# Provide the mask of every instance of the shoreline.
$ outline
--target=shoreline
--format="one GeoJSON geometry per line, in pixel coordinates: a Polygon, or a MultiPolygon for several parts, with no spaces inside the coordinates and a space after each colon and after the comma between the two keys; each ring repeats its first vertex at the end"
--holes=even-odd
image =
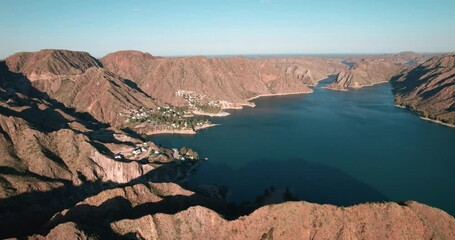
{"type": "Polygon", "coordinates": [[[225,112],[223,112],[221,111],[217,113],[209,113],[198,111],[193,111],[193,114],[198,116],[202,116],[217,117],[223,117],[231,115],[229,114],[231,113],[225,112]]]}
{"type": "MultiPolygon", "coordinates": [[[[313,93],[312,89],[309,90],[311,91],[299,92],[284,93],[268,94],[262,94],[246,99],[247,102],[243,103],[238,103],[222,106],[221,105],[221,110],[241,110],[245,107],[249,107],[253,108],[257,105],[253,102],[249,102],[258,98],[267,97],[279,96],[296,95],[313,93]]],[[[223,117],[228,116],[231,114],[229,112],[209,113],[198,111],[193,111],[194,116],[195,115],[201,116],[218,117],[223,117]]]]}
{"type": "Polygon", "coordinates": [[[157,130],[153,130],[149,131],[145,134],[152,136],[151,135],[170,134],[175,134],[190,135],[194,135],[198,132],[197,131],[208,128],[220,125],[221,124],[207,124],[207,125],[196,127],[193,129],[176,130],[172,129],[157,130]]]}
{"type": "Polygon", "coordinates": [[[453,124],[447,123],[437,120],[433,119],[420,116],[420,119],[422,119],[426,121],[428,121],[439,124],[443,125],[448,127],[455,128],[455,125],[453,124]]]}
{"type": "Polygon", "coordinates": [[[423,117],[420,113],[409,108],[403,105],[400,105],[396,104],[393,106],[404,109],[409,110],[414,113],[417,114],[420,119],[431,122],[442,125],[453,128],[455,128],[455,124],[446,123],[438,120],[429,118],[427,117],[423,117]]]}
{"type": "Polygon", "coordinates": [[[218,126],[221,124],[207,124],[202,126],[196,127],[195,128],[194,130],[196,131],[196,132],[200,130],[213,127],[218,126]]]}
{"type": "Polygon", "coordinates": [[[253,97],[250,98],[245,101],[249,101],[248,102],[262,97],[266,97],[281,96],[293,95],[308,94],[313,92],[313,90],[309,90],[311,91],[305,91],[285,93],[266,94],[261,94],[257,96],[253,97]]]}
{"type": "Polygon", "coordinates": [[[324,86],[320,88],[336,91],[349,91],[348,89],[344,88],[337,88],[328,86],[324,86]]]}
{"type": "Polygon", "coordinates": [[[366,87],[369,87],[381,84],[387,83],[390,81],[380,81],[382,82],[371,83],[373,84],[364,85],[356,87],[351,87],[349,88],[358,89],[366,87]]]}
{"type": "Polygon", "coordinates": [[[222,106],[221,108],[224,110],[240,110],[244,108],[245,107],[249,107],[254,108],[256,105],[254,103],[250,103],[248,102],[246,103],[240,103],[240,106],[237,106],[233,104],[232,106],[222,106]]]}
{"type": "MultiPolygon", "coordinates": [[[[387,83],[390,81],[382,81],[380,82],[374,83],[366,85],[363,85],[355,87],[339,88],[327,86],[321,87],[323,88],[331,90],[340,91],[349,91],[351,89],[361,89],[366,87],[370,87],[381,84],[387,83]]],[[[339,85],[332,83],[331,84],[338,86],[340,86],[339,85]]]]}

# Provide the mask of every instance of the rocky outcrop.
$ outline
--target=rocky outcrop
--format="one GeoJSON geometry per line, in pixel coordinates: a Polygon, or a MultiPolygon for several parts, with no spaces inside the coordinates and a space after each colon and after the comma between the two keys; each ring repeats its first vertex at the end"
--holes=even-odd
{"type": "Polygon", "coordinates": [[[434,57],[423,63],[413,68],[407,70],[392,80],[393,90],[396,97],[396,104],[405,106],[421,114],[423,117],[437,120],[451,124],[455,124],[455,54],[448,54],[442,56],[434,57]]]}
{"type": "Polygon", "coordinates": [[[5,59],[5,66],[2,74],[8,75],[8,81],[29,81],[31,86],[43,93],[40,98],[50,97],[80,112],[86,112],[93,116],[98,120],[116,126],[120,126],[127,120],[119,116],[119,112],[127,112],[133,109],[135,110],[142,107],[151,108],[155,108],[156,104],[152,98],[140,90],[133,82],[123,79],[116,75],[102,68],[101,64],[87,53],[83,52],[75,52],[63,50],[42,50],[38,52],[18,53],[13,55],[5,59]]]}
{"type": "Polygon", "coordinates": [[[367,86],[371,86],[380,83],[388,82],[392,77],[400,72],[404,67],[395,63],[389,60],[380,58],[379,59],[373,58],[375,59],[364,59],[353,66],[347,71],[344,71],[338,74],[337,79],[332,83],[325,86],[325,88],[336,90],[346,90],[350,88],[359,88],[367,86]]]}
{"type": "Polygon", "coordinates": [[[78,227],[76,223],[70,222],[66,222],[68,223],[63,223],[59,225],[50,231],[45,237],[37,235],[35,236],[30,237],[27,239],[48,240],[52,240],[71,239],[84,240],[91,239],[95,239],[94,237],[89,234],[86,233],[78,227]]]}
{"type": "Polygon", "coordinates": [[[348,66],[344,64],[339,60],[326,58],[306,57],[289,57],[287,58],[260,58],[255,60],[259,62],[270,64],[279,68],[288,76],[294,77],[308,85],[313,86],[317,85],[318,81],[322,80],[326,78],[331,75],[335,75],[343,71],[348,70],[348,66]]]}
{"type": "Polygon", "coordinates": [[[149,95],[174,105],[186,105],[184,99],[176,95],[177,91],[182,90],[196,93],[205,97],[205,101],[222,100],[230,103],[233,107],[248,103],[248,99],[265,94],[300,93],[312,92],[304,83],[286,75],[279,69],[268,63],[262,63],[242,57],[218,58],[196,57],[172,58],[156,58],[146,53],[139,53],[135,51],[123,51],[109,54],[101,59],[103,64],[106,69],[134,82],[149,95]]]}

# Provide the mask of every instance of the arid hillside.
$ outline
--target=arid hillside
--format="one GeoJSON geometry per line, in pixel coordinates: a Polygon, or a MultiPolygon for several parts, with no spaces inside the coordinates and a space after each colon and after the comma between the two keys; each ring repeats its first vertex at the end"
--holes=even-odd
{"type": "Polygon", "coordinates": [[[346,90],[350,88],[359,88],[376,84],[381,83],[388,82],[392,77],[400,72],[403,66],[401,66],[389,60],[385,59],[364,59],[357,63],[347,71],[343,71],[339,73],[336,80],[332,83],[327,85],[326,88],[337,90],[346,90]]]}
{"type": "Polygon", "coordinates": [[[294,57],[282,58],[276,57],[278,58],[259,58],[255,61],[266,64],[264,63],[270,64],[279,68],[288,76],[292,76],[305,83],[310,86],[314,86],[317,85],[318,81],[322,80],[326,78],[330,75],[335,75],[343,71],[347,71],[349,67],[345,64],[342,63],[342,60],[338,59],[321,58],[311,57],[294,57]]]}
{"type": "Polygon", "coordinates": [[[454,239],[454,234],[455,218],[442,211],[415,202],[395,203],[378,203],[362,204],[350,207],[338,207],[330,205],[321,205],[304,202],[289,202],[261,207],[248,215],[228,220],[218,212],[223,212],[223,206],[173,184],[146,183],[104,191],[80,202],[73,207],[56,214],[47,225],[48,230],[40,235],[34,235],[31,239],[42,239],[73,238],[78,235],[88,239],[93,239],[97,237],[113,239],[275,239],[454,239]]]}
{"type": "Polygon", "coordinates": [[[149,54],[135,51],[122,51],[109,54],[100,60],[106,69],[117,74],[122,77],[134,81],[146,93],[156,98],[174,105],[186,105],[185,99],[177,95],[178,90],[194,92],[202,96],[205,102],[218,100],[223,102],[223,107],[239,107],[243,104],[249,104],[248,99],[265,94],[307,93],[312,92],[305,83],[285,74],[279,69],[268,63],[262,63],[242,57],[218,58],[196,57],[172,58],[156,58],[149,54]]]}
{"type": "Polygon", "coordinates": [[[354,64],[350,69],[341,71],[334,82],[326,86],[326,88],[336,90],[347,90],[351,88],[360,88],[390,81],[392,77],[398,74],[405,69],[420,63],[426,60],[428,56],[411,52],[402,52],[397,54],[388,54],[368,56],[354,57],[347,58],[346,61],[351,62],[354,64]]]}
{"type": "Polygon", "coordinates": [[[6,58],[0,67],[1,74],[5,77],[7,81],[27,81],[31,82],[31,86],[43,93],[44,97],[50,97],[57,100],[66,106],[75,109],[80,112],[86,112],[90,114],[100,121],[116,126],[119,126],[126,120],[119,117],[119,112],[125,112],[142,107],[155,108],[156,106],[152,98],[143,92],[133,83],[123,79],[116,75],[102,68],[100,63],[86,52],[75,52],[64,50],[42,50],[38,52],[18,53],[6,58]]]}
{"type": "Polygon", "coordinates": [[[442,121],[451,124],[455,124],[455,54],[448,54],[438,57],[434,57],[419,65],[404,72],[392,80],[393,90],[396,97],[396,103],[409,108],[420,113],[424,117],[442,121]]]}

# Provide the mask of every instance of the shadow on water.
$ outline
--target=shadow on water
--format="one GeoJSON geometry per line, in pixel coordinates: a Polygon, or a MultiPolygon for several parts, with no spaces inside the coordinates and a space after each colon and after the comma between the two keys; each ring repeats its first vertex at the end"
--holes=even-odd
{"type": "Polygon", "coordinates": [[[307,201],[317,203],[323,203],[348,206],[349,205],[366,202],[386,201],[390,200],[378,191],[370,186],[356,179],[337,169],[321,163],[314,163],[306,161],[303,159],[293,159],[282,161],[276,161],[265,159],[250,162],[238,169],[234,169],[222,164],[214,164],[210,162],[204,163],[201,167],[202,175],[197,173],[190,179],[189,186],[203,184],[214,184],[223,185],[229,188],[232,192],[232,200],[236,202],[249,201],[273,184],[274,187],[289,187],[299,200],[307,201]]]}

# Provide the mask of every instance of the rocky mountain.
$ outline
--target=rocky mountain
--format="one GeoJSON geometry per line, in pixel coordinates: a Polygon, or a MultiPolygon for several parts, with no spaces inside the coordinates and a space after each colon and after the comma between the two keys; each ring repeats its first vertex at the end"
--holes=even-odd
{"type": "Polygon", "coordinates": [[[248,99],[265,94],[308,93],[312,91],[304,83],[286,75],[279,69],[266,62],[259,62],[242,57],[218,58],[196,57],[168,58],[156,58],[149,54],[135,51],[122,51],[109,54],[100,60],[106,69],[117,74],[122,77],[134,81],[146,93],[159,99],[174,105],[187,105],[186,101],[176,94],[179,90],[193,92],[204,97],[202,101],[223,101],[223,107],[239,107],[244,104],[249,105],[248,99]]]}
{"type": "Polygon", "coordinates": [[[68,76],[82,74],[88,69],[93,67],[98,68],[102,67],[99,61],[86,52],[71,51],[65,50],[55,50],[47,49],[36,52],[20,52],[12,55],[5,59],[6,64],[10,71],[23,74],[28,79],[32,81],[39,80],[51,79],[63,76],[68,76]]]}
{"type": "Polygon", "coordinates": [[[130,152],[139,146],[143,146],[143,140],[134,134],[119,130],[97,120],[91,114],[78,112],[51,98],[40,98],[44,93],[34,87],[27,78],[14,78],[15,73],[3,71],[0,80],[0,230],[0,238],[4,238],[9,233],[18,233],[22,231],[31,231],[48,219],[61,208],[70,205],[78,199],[111,187],[145,179],[150,180],[173,181],[187,175],[193,163],[175,165],[169,156],[156,157],[158,162],[150,158],[153,145],[150,143],[140,159],[130,152]],[[120,159],[114,158],[119,151],[124,155],[120,159]]]}
{"type": "Polygon", "coordinates": [[[455,125],[455,54],[448,54],[446,55],[434,57],[415,67],[407,70],[392,80],[393,90],[396,97],[396,103],[409,108],[419,113],[424,117],[438,120],[455,125]]]}
{"type": "Polygon", "coordinates": [[[359,88],[389,81],[393,76],[397,74],[402,70],[402,66],[385,59],[364,59],[353,66],[347,71],[340,72],[334,82],[325,86],[326,88],[336,90],[346,90],[350,88],[359,88]]]}
{"type": "Polygon", "coordinates": [[[48,230],[39,235],[33,235],[30,239],[41,239],[72,238],[76,236],[82,236],[87,239],[103,238],[114,239],[121,238],[138,239],[302,239],[451,239],[455,237],[455,233],[452,229],[455,225],[455,219],[445,212],[415,202],[395,203],[380,203],[362,204],[350,207],[338,207],[330,205],[321,205],[304,202],[289,202],[261,207],[248,215],[228,220],[218,212],[223,212],[223,207],[217,203],[170,183],[146,183],[106,191],[84,200],[74,206],[55,215],[46,226],[48,230]]]}
{"type": "Polygon", "coordinates": [[[360,88],[390,81],[392,77],[398,74],[404,69],[422,62],[428,58],[428,56],[411,52],[403,52],[396,54],[388,54],[368,56],[352,57],[345,60],[355,64],[348,70],[344,70],[339,73],[336,80],[332,83],[324,87],[335,90],[347,90],[350,88],[360,88]]]}
{"type": "Polygon", "coordinates": [[[384,59],[392,62],[397,64],[414,65],[421,63],[422,63],[432,57],[432,54],[425,54],[417,53],[410,51],[403,51],[405,52],[401,52],[394,54],[388,54],[368,55],[352,56],[345,59],[346,61],[355,63],[367,59],[384,59]]]}
{"type": "Polygon", "coordinates": [[[255,61],[270,64],[279,68],[288,76],[292,76],[310,86],[315,86],[321,80],[326,78],[330,75],[335,75],[343,71],[348,71],[348,66],[342,63],[341,60],[325,58],[307,57],[290,57],[286,58],[259,58],[255,61]]]}
{"type": "Polygon", "coordinates": [[[80,112],[86,112],[90,114],[100,121],[116,126],[120,126],[125,120],[117,115],[121,112],[125,112],[143,107],[154,108],[156,107],[154,100],[149,96],[141,91],[134,83],[124,79],[102,68],[102,65],[94,58],[85,52],[76,52],[64,50],[42,50],[38,52],[18,53],[13,55],[5,59],[4,66],[0,67],[3,75],[7,77],[9,81],[19,81],[21,80],[30,82],[32,86],[49,97],[55,99],[69,107],[74,108],[80,112]]]}

